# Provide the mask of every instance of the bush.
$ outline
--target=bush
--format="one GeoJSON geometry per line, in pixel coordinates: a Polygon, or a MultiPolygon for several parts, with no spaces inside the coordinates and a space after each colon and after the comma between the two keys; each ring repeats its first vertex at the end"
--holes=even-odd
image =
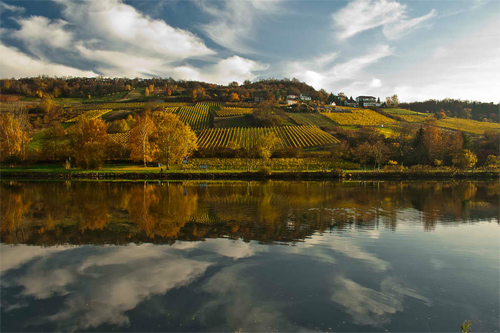
{"type": "Polygon", "coordinates": [[[267,176],[271,175],[272,171],[271,173],[271,168],[267,166],[261,166],[258,170],[259,173],[263,175],[267,176]]]}

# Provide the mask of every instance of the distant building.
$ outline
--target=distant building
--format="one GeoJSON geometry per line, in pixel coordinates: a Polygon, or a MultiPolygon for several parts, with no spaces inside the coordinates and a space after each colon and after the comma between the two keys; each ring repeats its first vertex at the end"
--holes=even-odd
{"type": "Polygon", "coordinates": [[[355,100],[351,98],[347,99],[345,99],[344,102],[344,106],[355,107],[359,106],[358,105],[356,101],[357,100],[355,100]]]}
{"type": "Polygon", "coordinates": [[[356,98],[356,102],[361,106],[361,105],[365,107],[373,106],[380,107],[381,103],[377,103],[377,99],[375,97],[371,96],[359,96],[356,98]]]}
{"type": "Polygon", "coordinates": [[[311,99],[312,98],[306,95],[300,94],[300,100],[306,101],[310,101],[311,99]]]}
{"type": "Polygon", "coordinates": [[[346,100],[346,97],[344,93],[342,92],[341,91],[338,95],[338,96],[342,101],[346,100]]]}
{"type": "Polygon", "coordinates": [[[286,102],[287,105],[293,105],[298,103],[298,101],[293,99],[287,99],[286,102]]]}
{"type": "Polygon", "coordinates": [[[298,98],[298,96],[294,95],[287,95],[287,100],[294,100],[298,98]]]}
{"type": "Polygon", "coordinates": [[[336,103],[335,102],[331,102],[330,105],[332,106],[336,106],[336,103]]]}

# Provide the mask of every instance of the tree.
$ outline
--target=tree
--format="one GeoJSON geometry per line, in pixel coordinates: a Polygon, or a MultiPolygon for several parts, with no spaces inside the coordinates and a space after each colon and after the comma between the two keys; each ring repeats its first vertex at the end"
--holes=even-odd
{"type": "Polygon", "coordinates": [[[145,95],[147,98],[150,94],[150,91],[148,87],[146,87],[145,91],[145,95]]]}
{"type": "Polygon", "coordinates": [[[362,143],[364,144],[359,145],[352,151],[353,159],[359,162],[365,168],[366,168],[366,164],[372,157],[372,146],[367,142],[362,143]]]}
{"type": "Polygon", "coordinates": [[[46,96],[44,97],[43,97],[41,102],[39,106],[40,111],[47,114],[51,113],[54,109],[55,108],[55,104],[51,98],[46,96]]]}
{"type": "Polygon", "coordinates": [[[145,168],[147,163],[148,162],[153,161],[155,149],[155,145],[152,141],[155,129],[155,125],[149,115],[145,114],[144,116],[139,117],[136,121],[130,132],[130,141],[131,159],[135,161],[142,161],[145,168]]]}
{"type": "Polygon", "coordinates": [[[63,157],[63,154],[65,150],[65,146],[64,141],[66,138],[66,132],[61,123],[55,121],[45,132],[45,134],[42,140],[42,155],[53,160],[57,160],[63,157]]]}
{"type": "Polygon", "coordinates": [[[378,168],[380,171],[381,164],[387,160],[389,153],[389,148],[385,145],[383,141],[379,140],[372,145],[372,154],[375,160],[375,164],[377,165],[378,163],[378,168]]]}
{"type": "Polygon", "coordinates": [[[396,107],[397,107],[399,103],[398,96],[395,94],[389,97],[386,97],[386,102],[387,106],[396,107]]]}
{"type": "Polygon", "coordinates": [[[437,122],[436,118],[432,117],[428,117],[425,121],[424,126],[423,145],[424,145],[427,157],[427,162],[430,163],[437,159],[443,160],[442,155],[443,151],[442,146],[442,135],[441,131],[437,126],[437,122]]]}
{"type": "Polygon", "coordinates": [[[456,155],[456,156],[453,160],[453,164],[459,168],[468,169],[472,168],[476,165],[477,161],[477,157],[474,153],[467,149],[465,149],[460,153],[456,155]]]}
{"type": "Polygon", "coordinates": [[[1,157],[3,161],[9,161],[11,164],[14,160],[22,158],[25,147],[30,140],[28,132],[23,129],[19,120],[8,113],[2,113],[0,116],[0,139],[1,157]]]}
{"type": "Polygon", "coordinates": [[[238,94],[234,92],[230,94],[230,101],[238,101],[240,100],[238,94]]]}
{"type": "Polygon", "coordinates": [[[260,137],[257,146],[257,150],[263,161],[263,164],[266,165],[272,154],[275,149],[279,146],[280,142],[279,138],[275,135],[277,134],[271,132],[260,137]]]}
{"type": "Polygon", "coordinates": [[[108,135],[106,131],[107,127],[103,120],[99,119],[100,118],[94,119],[85,118],[70,128],[69,132],[70,146],[72,150],[72,154],[76,164],[86,169],[94,169],[98,168],[104,164],[106,147],[108,139],[108,135]]]}
{"type": "Polygon", "coordinates": [[[169,170],[171,164],[178,162],[185,156],[187,156],[197,149],[196,136],[189,126],[181,122],[178,116],[173,114],[169,114],[164,112],[154,112],[152,117],[157,129],[157,133],[155,138],[155,142],[157,146],[156,155],[158,161],[166,165],[167,170],[169,170]]]}

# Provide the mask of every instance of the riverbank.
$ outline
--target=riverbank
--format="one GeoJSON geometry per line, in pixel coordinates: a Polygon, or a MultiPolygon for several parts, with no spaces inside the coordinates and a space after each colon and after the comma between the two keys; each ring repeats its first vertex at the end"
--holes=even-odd
{"type": "Polygon", "coordinates": [[[16,169],[11,170],[7,169],[0,169],[0,175],[2,179],[54,179],[75,180],[82,179],[105,180],[244,180],[275,179],[279,180],[340,179],[367,180],[390,180],[413,179],[499,179],[500,175],[499,171],[483,170],[466,171],[462,170],[448,170],[388,171],[333,170],[329,171],[274,171],[270,173],[234,171],[189,171],[149,172],[145,170],[140,172],[130,171],[89,171],[85,170],[57,171],[53,170],[41,171],[16,169]]]}

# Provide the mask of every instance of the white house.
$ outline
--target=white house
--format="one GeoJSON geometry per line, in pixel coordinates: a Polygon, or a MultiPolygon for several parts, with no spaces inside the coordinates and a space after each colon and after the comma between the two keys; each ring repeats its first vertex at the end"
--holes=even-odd
{"type": "Polygon", "coordinates": [[[300,100],[306,101],[310,101],[311,99],[312,98],[306,95],[300,94],[300,100]]]}
{"type": "Polygon", "coordinates": [[[358,96],[356,99],[357,102],[359,106],[363,105],[364,107],[373,106],[380,107],[381,103],[377,103],[377,99],[375,97],[371,96],[358,96]]]}
{"type": "Polygon", "coordinates": [[[287,100],[294,100],[298,98],[296,95],[287,95],[287,100]]]}
{"type": "Polygon", "coordinates": [[[355,107],[359,106],[358,105],[358,104],[354,99],[350,98],[349,99],[345,99],[344,102],[344,106],[355,107]]]}
{"type": "Polygon", "coordinates": [[[297,102],[299,101],[292,99],[288,99],[285,101],[287,105],[291,105],[299,103],[297,102]]]}

